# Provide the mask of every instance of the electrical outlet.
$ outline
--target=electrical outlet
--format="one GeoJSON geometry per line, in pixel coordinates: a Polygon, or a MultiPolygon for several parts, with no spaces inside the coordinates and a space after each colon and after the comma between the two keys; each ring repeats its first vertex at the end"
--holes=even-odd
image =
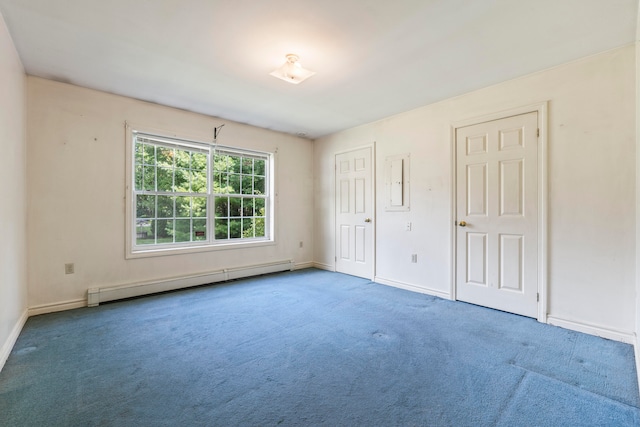
{"type": "Polygon", "coordinates": [[[74,274],[74,263],[66,263],[65,266],[65,274],[74,274]]]}
{"type": "Polygon", "coordinates": [[[411,262],[413,263],[417,263],[417,254],[412,254],[411,257],[411,262]]]}

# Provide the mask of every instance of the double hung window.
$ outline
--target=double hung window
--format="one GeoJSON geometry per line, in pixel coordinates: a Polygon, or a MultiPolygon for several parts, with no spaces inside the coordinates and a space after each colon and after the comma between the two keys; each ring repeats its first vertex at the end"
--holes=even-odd
{"type": "Polygon", "coordinates": [[[271,154],[218,146],[152,135],[133,131],[132,136],[131,228],[130,238],[132,253],[238,243],[269,241],[272,235],[271,224],[271,154]]]}
{"type": "Polygon", "coordinates": [[[231,151],[219,150],[214,157],[214,175],[213,186],[215,209],[215,240],[266,238],[266,212],[268,199],[266,191],[267,177],[267,159],[263,157],[249,154],[235,153],[231,151]]]}

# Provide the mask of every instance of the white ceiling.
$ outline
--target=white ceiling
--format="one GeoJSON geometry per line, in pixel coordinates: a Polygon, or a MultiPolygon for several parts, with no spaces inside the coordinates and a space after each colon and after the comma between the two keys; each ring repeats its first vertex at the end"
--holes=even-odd
{"type": "Polygon", "coordinates": [[[52,79],[267,128],[314,138],[369,122],[496,83],[630,43],[635,41],[638,0],[223,0],[0,0],[0,9],[28,74],[52,79]],[[303,66],[318,73],[297,86],[268,75],[284,62],[286,53],[297,53],[303,66]]]}

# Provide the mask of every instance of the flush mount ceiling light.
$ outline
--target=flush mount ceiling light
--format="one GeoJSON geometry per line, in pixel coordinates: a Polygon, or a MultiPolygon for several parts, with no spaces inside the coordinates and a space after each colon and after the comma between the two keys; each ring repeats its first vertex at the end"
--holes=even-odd
{"type": "Polygon", "coordinates": [[[285,64],[270,74],[271,75],[286,81],[290,83],[297,84],[314,75],[316,72],[304,69],[299,62],[299,58],[298,55],[292,54],[287,54],[285,64]]]}

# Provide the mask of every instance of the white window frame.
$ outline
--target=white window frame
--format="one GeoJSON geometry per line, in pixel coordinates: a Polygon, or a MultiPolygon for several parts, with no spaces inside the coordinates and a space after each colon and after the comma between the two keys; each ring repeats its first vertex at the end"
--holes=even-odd
{"type": "Polygon", "coordinates": [[[275,244],[274,234],[274,182],[275,158],[274,153],[259,151],[237,147],[218,145],[176,135],[168,136],[160,132],[147,130],[126,124],[126,158],[125,189],[126,199],[125,254],[127,259],[220,250],[266,246],[275,244]],[[135,189],[135,138],[137,134],[168,145],[200,151],[204,150],[208,151],[207,171],[207,217],[206,240],[193,242],[172,243],[141,245],[136,245],[136,211],[135,198],[140,192],[135,189]],[[265,159],[265,237],[216,240],[214,223],[215,215],[213,184],[213,158],[218,150],[228,153],[265,159]]]}

